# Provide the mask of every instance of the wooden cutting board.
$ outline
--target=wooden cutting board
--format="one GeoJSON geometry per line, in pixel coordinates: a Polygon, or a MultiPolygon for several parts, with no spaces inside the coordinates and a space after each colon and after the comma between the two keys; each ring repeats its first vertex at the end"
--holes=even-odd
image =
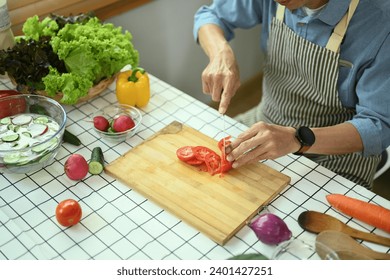
{"type": "Polygon", "coordinates": [[[291,181],[289,177],[263,164],[258,163],[231,170],[227,174],[211,176],[208,172],[202,172],[197,167],[181,162],[176,155],[176,150],[180,147],[187,145],[195,146],[199,145],[209,147],[220,154],[217,145],[217,141],[192,128],[186,126],[178,122],[173,122],[141,144],[131,149],[125,154],[106,166],[105,171],[112,176],[143,195],[206,235],[222,246],[238,231],[256,215],[261,207],[266,204],[291,181]]]}

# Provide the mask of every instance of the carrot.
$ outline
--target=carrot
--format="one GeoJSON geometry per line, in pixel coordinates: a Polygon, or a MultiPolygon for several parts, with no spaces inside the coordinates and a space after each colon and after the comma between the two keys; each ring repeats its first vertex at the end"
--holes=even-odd
{"type": "Polygon", "coordinates": [[[390,209],[385,208],[381,206],[363,201],[355,198],[350,197],[340,194],[331,194],[326,196],[327,201],[335,208],[340,211],[350,216],[382,230],[390,233],[390,209]]]}

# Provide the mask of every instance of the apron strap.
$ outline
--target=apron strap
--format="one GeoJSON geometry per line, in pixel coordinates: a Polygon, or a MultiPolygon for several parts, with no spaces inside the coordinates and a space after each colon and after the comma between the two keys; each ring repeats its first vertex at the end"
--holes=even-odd
{"type": "Polygon", "coordinates": [[[359,3],[359,0],[351,0],[351,2],[349,6],[349,9],[347,13],[336,26],[326,46],[326,48],[334,52],[338,53],[342,42],[344,37],[350,21],[359,3]]]}
{"type": "Polygon", "coordinates": [[[277,7],[276,15],[276,19],[282,22],[284,21],[285,6],[278,4],[277,7]]]}
{"type": "MultiPolygon", "coordinates": [[[[348,11],[336,26],[331,36],[330,37],[328,42],[326,46],[327,49],[333,52],[338,53],[350,21],[359,3],[359,0],[351,0],[348,11]]],[[[276,19],[283,22],[284,20],[285,6],[278,4],[277,9],[276,15],[276,19]]]]}

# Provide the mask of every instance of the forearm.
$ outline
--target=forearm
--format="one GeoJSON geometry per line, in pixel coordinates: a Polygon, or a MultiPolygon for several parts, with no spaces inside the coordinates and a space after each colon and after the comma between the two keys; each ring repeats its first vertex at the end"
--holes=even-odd
{"type": "Polygon", "coordinates": [[[218,26],[214,24],[206,24],[199,29],[198,36],[199,43],[206,54],[211,60],[216,56],[224,52],[232,52],[231,48],[224,36],[223,30],[218,26]]]}
{"type": "Polygon", "coordinates": [[[339,124],[334,126],[319,128],[312,128],[316,138],[315,144],[308,150],[308,153],[321,154],[344,154],[358,152],[363,152],[363,145],[362,140],[359,133],[355,127],[351,124],[346,122],[346,123],[339,124]]]}

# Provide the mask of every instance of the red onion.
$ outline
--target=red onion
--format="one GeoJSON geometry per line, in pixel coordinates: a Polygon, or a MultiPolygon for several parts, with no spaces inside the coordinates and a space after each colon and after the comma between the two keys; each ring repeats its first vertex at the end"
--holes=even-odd
{"type": "Polygon", "coordinates": [[[281,218],[274,214],[270,213],[262,214],[257,218],[250,224],[250,228],[254,231],[259,240],[266,244],[275,245],[280,243],[291,238],[292,234],[285,222],[281,218]]]}

